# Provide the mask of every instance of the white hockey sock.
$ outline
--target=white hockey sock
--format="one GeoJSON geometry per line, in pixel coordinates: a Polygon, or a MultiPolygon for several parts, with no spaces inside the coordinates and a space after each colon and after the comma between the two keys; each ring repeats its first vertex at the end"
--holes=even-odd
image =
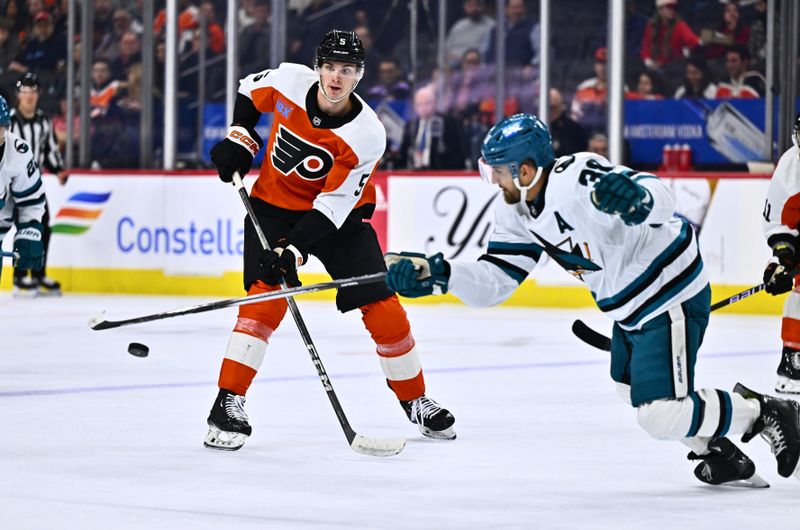
{"type": "Polygon", "coordinates": [[[265,340],[246,334],[233,331],[231,335],[226,349],[225,358],[235,361],[258,371],[263,361],[267,345],[265,340]]]}

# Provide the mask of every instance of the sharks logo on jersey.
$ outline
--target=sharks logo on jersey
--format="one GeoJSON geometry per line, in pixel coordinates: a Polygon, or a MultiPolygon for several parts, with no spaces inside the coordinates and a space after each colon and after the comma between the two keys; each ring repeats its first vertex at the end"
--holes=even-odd
{"type": "Polygon", "coordinates": [[[585,257],[579,244],[574,244],[571,237],[567,237],[566,239],[555,245],[549,242],[532,230],[529,230],[540,242],[544,248],[545,252],[559,265],[564,269],[580,279],[582,274],[601,270],[602,268],[591,260],[591,254],[589,251],[588,243],[583,243],[586,253],[585,257]]]}
{"type": "Polygon", "coordinates": [[[294,171],[302,178],[308,180],[316,180],[324,178],[330,171],[333,166],[334,160],[333,155],[325,149],[306,141],[282,125],[279,125],[273,144],[271,159],[274,167],[287,176],[294,171]]]}

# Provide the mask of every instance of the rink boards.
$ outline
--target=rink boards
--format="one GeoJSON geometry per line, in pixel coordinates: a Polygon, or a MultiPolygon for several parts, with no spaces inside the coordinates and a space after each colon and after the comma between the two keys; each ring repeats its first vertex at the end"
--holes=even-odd
{"type": "MultiPolygon", "coordinates": [[[[95,173],[73,174],[65,186],[60,186],[55,177],[45,176],[53,230],[48,267],[49,274],[61,281],[65,291],[236,296],[241,293],[242,222],[244,214],[237,194],[209,173],[95,173]]],[[[378,198],[378,208],[372,222],[386,251],[408,250],[429,253],[442,251],[448,259],[473,261],[482,253],[493,224],[492,203],[498,191],[471,174],[380,172],[373,176],[378,198]]],[[[667,179],[675,191],[681,213],[702,227],[699,243],[717,299],[759,283],[769,251],[762,234],[761,217],[768,180],[762,174],[751,178],[689,178],[667,179]]],[[[587,307],[594,304],[587,289],[552,263],[541,263],[535,272],[536,280],[527,280],[506,304],[550,307],[587,307]]],[[[780,313],[783,299],[762,294],[732,306],[726,311],[780,313]]],[[[300,271],[305,284],[328,279],[320,262],[313,260],[300,271]]],[[[450,296],[425,298],[423,302],[457,301],[450,296]]],[[[0,287],[10,289],[10,272],[6,268],[0,287]]],[[[2,248],[10,249],[13,232],[7,236],[2,248]]],[[[315,297],[331,297],[333,293],[318,293],[315,297]]]]}

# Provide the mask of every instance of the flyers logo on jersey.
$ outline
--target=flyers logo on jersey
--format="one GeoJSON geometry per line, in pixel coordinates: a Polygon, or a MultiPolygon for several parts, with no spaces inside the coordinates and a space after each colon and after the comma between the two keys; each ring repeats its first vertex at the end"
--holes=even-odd
{"type": "Polygon", "coordinates": [[[280,124],[274,140],[271,156],[272,165],[283,174],[287,176],[294,171],[302,178],[306,180],[317,180],[325,177],[333,167],[334,158],[330,152],[301,138],[293,133],[287,128],[280,124]]]}

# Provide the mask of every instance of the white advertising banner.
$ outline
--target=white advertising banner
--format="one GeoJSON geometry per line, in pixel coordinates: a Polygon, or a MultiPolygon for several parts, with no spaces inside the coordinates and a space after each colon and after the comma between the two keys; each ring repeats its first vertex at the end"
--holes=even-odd
{"type": "MultiPolygon", "coordinates": [[[[442,252],[446,258],[473,261],[483,253],[493,226],[493,199],[499,195],[498,189],[472,176],[445,177],[390,176],[388,182],[389,197],[388,220],[388,242],[390,251],[413,251],[429,254],[442,252]]],[[[769,180],[763,179],[720,179],[712,196],[707,179],[666,179],[673,189],[679,209],[683,207],[685,216],[700,226],[700,246],[711,283],[727,285],[750,285],[759,283],[769,252],[762,233],[761,214],[769,180]]],[[[579,282],[551,261],[546,259],[541,262],[532,276],[539,283],[553,285],[574,285],[579,282]]]]}
{"type": "MultiPolygon", "coordinates": [[[[104,176],[76,174],[70,177],[65,186],[60,186],[54,177],[45,177],[53,231],[48,262],[49,267],[136,269],[157,269],[171,275],[194,275],[215,276],[227,271],[240,271],[242,266],[244,208],[233,186],[226,186],[215,177],[203,176],[123,175],[104,176]]],[[[309,263],[308,272],[323,271],[320,263],[309,263]]]]}

